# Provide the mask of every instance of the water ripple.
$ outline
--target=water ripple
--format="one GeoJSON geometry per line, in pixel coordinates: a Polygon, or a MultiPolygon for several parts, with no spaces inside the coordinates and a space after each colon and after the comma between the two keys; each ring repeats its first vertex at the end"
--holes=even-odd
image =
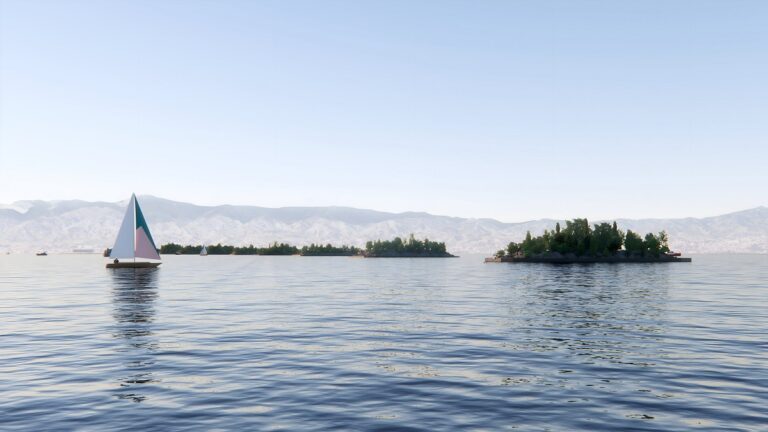
{"type": "Polygon", "coordinates": [[[689,265],[485,265],[476,257],[446,260],[265,257],[169,257],[160,269],[106,270],[99,257],[79,256],[20,257],[0,256],[0,429],[185,430],[470,430],[761,430],[768,424],[768,343],[764,336],[768,327],[768,256],[699,256],[689,265]]]}

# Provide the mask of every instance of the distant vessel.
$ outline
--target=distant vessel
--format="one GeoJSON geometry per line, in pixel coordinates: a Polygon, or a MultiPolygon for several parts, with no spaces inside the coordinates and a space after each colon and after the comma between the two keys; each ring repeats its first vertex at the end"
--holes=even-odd
{"type": "Polygon", "coordinates": [[[36,256],[47,256],[47,252],[43,251],[43,252],[36,253],[36,256]]]}
{"type": "Polygon", "coordinates": [[[77,247],[72,250],[72,253],[87,254],[91,254],[96,253],[95,249],[90,247],[82,246],[80,247],[77,247]]]}
{"type": "Polygon", "coordinates": [[[204,244],[200,253],[201,256],[207,256],[208,254],[207,249],[205,245],[204,244]]]}
{"type": "Polygon", "coordinates": [[[134,193],[131,198],[114,245],[109,253],[109,257],[112,261],[106,264],[107,268],[132,268],[155,267],[160,266],[161,260],[147,224],[134,193]]]}

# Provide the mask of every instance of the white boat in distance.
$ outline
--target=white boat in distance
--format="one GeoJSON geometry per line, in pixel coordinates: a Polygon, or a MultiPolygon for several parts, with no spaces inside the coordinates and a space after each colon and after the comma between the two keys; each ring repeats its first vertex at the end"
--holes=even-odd
{"type": "Polygon", "coordinates": [[[109,255],[111,262],[107,263],[106,268],[137,268],[156,267],[161,264],[161,260],[147,224],[135,195],[133,193],[131,198],[114,245],[109,255]]]}
{"type": "Polygon", "coordinates": [[[204,244],[200,253],[200,256],[207,256],[208,254],[207,249],[205,245],[204,244]]]}

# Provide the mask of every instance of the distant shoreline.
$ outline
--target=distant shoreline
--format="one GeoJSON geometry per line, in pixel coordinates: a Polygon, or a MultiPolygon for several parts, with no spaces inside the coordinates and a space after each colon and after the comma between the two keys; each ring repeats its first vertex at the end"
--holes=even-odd
{"type": "MultiPolygon", "coordinates": [[[[444,255],[374,255],[368,256],[364,254],[348,255],[350,254],[313,254],[309,255],[297,254],[242,254],[230,253],[228,254],[209,254],[206,256],[288,256],[311,257],[338,257],[361,258],[443,258],[459,258],[459,256],[450,254],[444,255]]],[[[164,256],[200,256],[200,254],[190,253],[163,253],[164,256]]]]}
{"type": "MultiPolygon", "coordinates": [[[[396,237],[392,240],[385,240],[367,241],[364,249],[348,245],[335,246],[331,244],[319,244],[311,243],[300,248],[286,243],[274,242],[265,247],[259,247],[252,245],[240,246],[216,244],[202,245],[184,245],[173,243],[162,244],[158,253],[165,255],[263,255],[336,256],[358,256],[368,258],[449,258],[455,256],[447,252],[444,242],[431,241],[427,239],[422,240],[416,239],[412,233],[407,239],[396,237]]],[[[105,257],[109,254],[109,249],[104,252],[105,257]]]]}

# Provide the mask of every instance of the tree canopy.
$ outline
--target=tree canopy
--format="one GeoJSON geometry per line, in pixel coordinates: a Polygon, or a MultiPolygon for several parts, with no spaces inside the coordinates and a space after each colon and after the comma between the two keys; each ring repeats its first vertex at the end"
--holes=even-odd
{"type": "MultiPolygon", "coordinates": [[[[246,246],[236,246],[219,244],[206,246],[207,253],[210,255],[294,255],[300,253],[297,247],[284,243],[275,242],[265,247],[256,247],[252,245],[246,246]]],[[[200,254],[203,247],[202,245],[187,245],[183,246],[175,243],[169,243],[161,246],[160,251],[161,254],[200,254]]]]}
{"type": "Polygon", "coordinates": [[[448,257],[453,256],[446,251],[445,243],[431,241],[426,238],[423,240],[416,239],[412,233],[406,240],[396,236],[393,240],[385,240],[367,241],[364,256],[375,257],[448,257]]]}
{"type": "Polygon", "coordinates": [[[300,251],[300,255],[305,256],[352,256],[361,254],[362,250],[354,246],[341,245],[340,247],[334,246],[329,243],[325,245],[312,243],[308,246],[303,246],[300,251]]]}
{"type": "MultiPolygon", "coordinates": [[[[207,254],[212,255],[292,255],[299,254],[303,256],[351,256],[360,255],[370,257],[449,257],[453,256],[446,251],[445,243],[432,241],[428,239],[420,240],[411,235],[406,240],[396,236],[393,240],[384,240],[368,241],[364,250],[357,247],[348,245],[336,246],[329,244],[311,244],[300,248],[284,243],[275,242],[265,247],[257,247],[253,245],[243,246],[236,246],[219,244],[206,246],[207,254]]],[[[174,243],[168,243],[161,246],[160,253],[165,254],[200,254],[204,245],[182,245],[174,243]]]]}
{"type": "Polygon", "coordinates": [[[541,236],[533,236],[528,231],[524,240],[520,243],[510,242],[505,250],[501,250],[496,253],[496,257],[511,256],[517,256],[530,257],[556,253],[563,254],[573,254],[577,256],[593,256],[598,257],[611,256],[623,253],[627,255],[657,257],[669,251],[667,234],[663,231],[657,234],[647,233],[644,238],[630,230],[625,233],[618,228],[615,221],[611,224],[604,222],[590,226],[586,218],[578,219],[566,221],[566,227],[561,229],[560,223],[557,223],[553,231],[545,230],[541,236]]]}

